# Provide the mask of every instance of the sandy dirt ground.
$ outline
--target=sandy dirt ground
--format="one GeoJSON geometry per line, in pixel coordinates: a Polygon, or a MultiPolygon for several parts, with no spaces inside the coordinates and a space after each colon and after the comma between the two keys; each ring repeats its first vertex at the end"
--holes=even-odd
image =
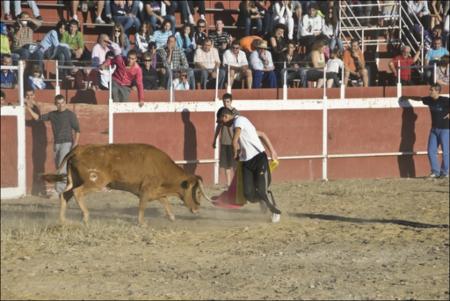
{"type": "MultiPolygon", "coordinates": [[[[172,199],[176,221],[172,222],[167,219],[159,202],[150,203],[146,211],[146,226],[137,226],[137,198],[130,194],[118,191],[90,194],[86,201],[91,213],[90,224],[81,224],[81,212],[73,200],[69,203],[68,216],[70,223],[63,226],[58,223],[59,201],[29,196],[19,200],[1,200],[1,299],[305,299],[449,299],[449,179],[394,179],[389,180],[353,180],[324,182],[290,182],[275,184],[272,189],[283,212],[280,224],[271,224],[269,214],[262,214],[257,204],[249,204],[239,210],[219,209],[204,201],[199,215],[193,215],[176,199],[172,199]]],[[[220,190],[215,187],[207,189],[210,195],[218,194],[220,190]]]]}

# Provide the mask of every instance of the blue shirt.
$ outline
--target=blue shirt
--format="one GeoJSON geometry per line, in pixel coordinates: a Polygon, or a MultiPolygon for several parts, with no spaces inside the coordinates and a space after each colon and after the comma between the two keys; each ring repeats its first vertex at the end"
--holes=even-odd
{"type": "Polygon", "coordinates": [[[55,30],[51,30],[51,31],[47,33],[41,41],[40,44],[42,51],[44,52],[50,48],[51,46],[56,47],[59,45],[59,41],[57,31],[55,30]]]}
{"type": "Polygon", "coordinates": [[[168,38],[172,35],[172,31],[162,32],[161,30],[157,30],[154,34],[154,38],[157,48],[160,48],[164,47],[167,43],[168,38]]]}
{"type": "Polygon", "coordinates": [[[0,73],[0,82],[1,88],[13,88],[17,81],[15,72],[11,70],[2,70],[0,73]]]}
{"type": "Polygon", "coordinates": [[[426,57],[426,58],[429,62],[434,60],[438,60],[445,55],[449,55],[448,49],[441,47],[437,49],[431,49],[427,52],[426,57]]]}

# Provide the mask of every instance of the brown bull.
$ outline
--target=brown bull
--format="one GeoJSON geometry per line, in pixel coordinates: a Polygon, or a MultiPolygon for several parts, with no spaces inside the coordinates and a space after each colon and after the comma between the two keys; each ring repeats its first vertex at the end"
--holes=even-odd
{"type": "Polygon", "coordinates": [[[175,219],[168,201],[168,196],[178,196],[193,213],[197,211],[200,204],[200,198],[202,194],[206,199],[210,200],[203,191],[202,179],[198,176],[188,174],[173,161],[167,154],[153,146],[142,144],[113,144],[109,145],[79,145],[67,154],[60,166],[56,174],[46,174],[42,177],[49,182],[61,181],[67,178],[67,185],[65,191],[60,196],[60,221],[65,222],[66,203],[73,195],[83,213],[83,219],[86,223],[90,217],[84,201],[85,194],[96,191],[100,191],[107,187],[114,189],[128,191],[139,197],[139,206],[138,223],[143,224],[145,206],[148,201],[159,200],[164,206],[167,215],[171,221],[175,219]],[[58,174],[66,162],[67,162],[67,174],[58,174]]]}

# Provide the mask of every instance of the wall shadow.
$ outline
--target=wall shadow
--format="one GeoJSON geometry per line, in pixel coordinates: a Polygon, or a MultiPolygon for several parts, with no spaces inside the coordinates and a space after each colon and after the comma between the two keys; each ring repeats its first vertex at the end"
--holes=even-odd
{"type": "MultiPolygon", "coordinates": [[[[182,120],[184,124],[184,145],[183,150],[184,160],[197,160],[197,143],[196,130],[194,125],[190,119],[190,112],[187,108],[182,111],[182,120]]],[[[197,163],[184,164],[184,170],[191,174],[195,174],[196,169],[197,167],[197,163]]]]}
{"type": "MultiPolygon", "coordinates": [[[[417,115],[412,107],[403,107],[402,117],[401,138],[399,148],[399,152],[412,152],[416,141],[415,127],[415,123],[417,119],[417,115]]],[[[416,171],[415,166],[414,159],[413,155],[401,155],[397,157],[398,166],[400,173],[400,177],[412,178],[416,177],[416,171]]]]}
{"type": "Polygon", "coordinates": [[[397,225],[410,227],[415,228],[443,228],[448,229],[450,225],[444,224],[430,224],[417,222],[398,219],[373,219],[357,218],[326,214],[304,213],[299,213],[291,215],[300,218],[305,218],[325,220],[332,221],[339,221],[344,222],[365,224],[368,223],[394,224],[397,225]]]}

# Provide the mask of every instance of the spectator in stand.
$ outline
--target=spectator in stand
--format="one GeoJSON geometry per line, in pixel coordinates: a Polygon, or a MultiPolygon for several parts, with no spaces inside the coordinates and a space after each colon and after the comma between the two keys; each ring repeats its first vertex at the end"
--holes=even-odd
{"type": "Polygon", "coordinates": [[[35,51],[36,47],[35,41],[33,37],[33,33],[42,25],[42,21],[35,19],[30,17],[28,13],[22,12],[18,17],[17,21],[14,25],[13,34],[12,51],[12,55],[17,54],[21,60],[28,60],[31,54],[35,51]]]}
{"type": "Polygon", "coordinates": [[[151,56],[151,63],[153,68],[155,68],[160,76],[160,86],[163,86],[164,81],[164,77],[166,73],[166,69],[165,68],[164,63],[158,53],[155,42],[150,42],[148,48],[148,52],[151,56]]]}
{"type": "Polygon", "coordinates": [[[443,28],[442,36],[442,40],[444,44],[444,47],[446,47],[448,51],[450,45],[448,41],[449,37],[450,27],[450,17],[448,13],[445,16],[445,20],[443,28]]]}
{"type": "Polygon", "coordinates": [[[284,0],[280,1],[275,1],[274,5],[273,6],[273,18],[274,24],[276,24],[280,23],[286,25],[286,26],[288,30],[288,39],[291,40],[293,39],[294,27],[293,11],[292,2],[291,0],[284,0]]]}
{"type": "Polygon", "coordinates": [[[79,30],[79,25],[78,21],[73,19],[69,21],[69,31],[65,31],[62,36],[61,43],[68,44],[71,50],[72,58],[82,61],[91,61],[91,55],[88,50],[84,46],[84,39],[83,35],[79,30]]]}
{"type": "Polygon", "coordinates": [[[0,91],[0,104],[1,106],[6,105],[7,105],[6,98],[4,91],[0,91]]]}
{"type": "Polygon", "coordinates": [[[109,45],[110,50],[114,52],[114,57],[111,61],[111,64],[116,67],[115,71],[112,76],[112,95],[113,101],[123,102],[127,102],[130,92],[132,86],[136,85],[138,93],[139,105],[141,108],[144,104],[143,99],[144,95],[144,91],[142,77],[142,71],[137,62],[137,54],[134,49],[129,51],[127,55],[127,62],[125,62],[121,54],[121,48],[117,43],[111,42],[108,38],[107,42],[109,45]]]}
{"type": "Polygon", "coordinates": [[[157,50],[158,55],[165,69],[165,76],[164,83],[166,88],[169,89],[171,83],[170,79],[174,71],[179,71],[185,70],[188,75],[188,78],[190,89],[194,89],[195,85],[195,79],[193,70],[189,68],[188,62],[184,53],[180,48],[176,47],[176,39],[174,36],[170,36],[167,40],[166,48],[165,46],[157,50]]]}
{"type": "Polygon", "coordinates": [[[111,38],[110,36],[111,41],[117,44],[121,47],[121,51],[122,55],[126,57],[131,47],[130,44],[128,37],[125,33],[124,30],[123,26],[119,23],[115,24],[112,29],[111,38]]]}
{"type": "Polygon", "coordinates": [[[185,54],[187,59],[189,63],[193,62],[193,58],[195,50],[195,45],[193,39],[191,35],[192,31],[192,25],[188,24],[184,24],[180,31],[175,34],[176,39],[177,43],[177,47],[183,50],[185,54]]]}
{"type": "Polygon", "coordinates": [[[431,17],[430,24],[431,28],[433,28],[436,26],[441,24],[443,20],[442,18],[443,14],[443,9],[441,1],[433,0],[434,1],[429,1],[430,17],[431,17]]]}
{"type": "Polygon", "coordinates": [[[110,73],[108,64],[106,61],[107,57],[107,53],[110,51],[107,42],[109,39],[107,34],[100,34],[97,40],[97,44],[95,44],[92,50],[92,67],[97,68],[98,74],[96,75],[97,79],[95,83],[100,89],[105,90],[109,88],[110,73]]]}
{"type": "Polygon", "coordinates": [[[220,68],[221,62],[218,51],[217,49],[213,47],[213,43],[211,39],[207,38],[204,42],[201,48],[197,48],[194,58],[194,63],[196,67],[200,69],[196,74],[200,74],[201,87],[206,90],[209,79],[216,79],[218,75],[218,88],[222,89],[224,83],[225,75],[224,69],[220,68]],[[219,74],[216,73],[218,68],[219,74]]]}
{"type": "MultiPolygon", "coordinates": [[[[41,70],[44,70],[43,59],[57,59],[60,66],[72,66],[70,47],[66,44],[60,42],[64,33],[66,32],[67,23],[63,20],[64,21],[59,21],[54,30],[50,30],[44,37],[39,44],[36,51],[32,54],[31,58],[39,62],[41,70]]],[[[63,78],[70,78],[70,71],[67,69],[61,69],[60,72],[63,78]]]]}
{"type": "Polygon", "coordinates": [[[42,75],[42,71],[39,66],[40,65],[33,65],[31,75],[28,76],[28,84],[31,89],[34,90],[38,89],[39,90],[45,89],[47,86],[44,80],[43,73],[42,75]]]}
{"type": "Polygon", "coordinates": [[[164,47],[167,43],[167,39],[172,35],[171,26],[171,22],[168,20],[164,20],[162,24],[162,28],[154,33],[154,40],[156,43],[157,48],[159,48],[164,47]]]}
{"type": "Polygon", "coordinates": [[[263,16],[256,5],[255,1],[251,0],[242,0],[239,6],[239,12],[238,19],[237,23],[244,28],[244,36],[250,36],[253,26],[256,26],[256,35],[262,35],[263,25],[263,16]]]}
{"type": "Polygon", "coordinates": [[[215,31],[209,33],[209,37],[213,43],[214,49],[215,47],[218,51],[220,59],[222,62],[223,53],[228,49],[231,44],[232,40],[232,36],[228,33],[224,31],[223,32],[224,25],[223,21],[221,19],[217,19],[215,23],[215,31]]]}
{"type": "Polygon", "coordinates": [[[144,88],[146,90],[155,90],[159,88],[160,84],[160,79],[158,73],[158,71],[152,65],[152,54],[149,52],[145,52],[143,55],[143,64],[141,65],[143,82],[144,88]]]}
{"type": "MultiPolygon", "coordinates": [[[[408,10],[410,15],[412,16],[416,16],[427,31],[430,31],[431,27],[431,17],[428,5],[428,1],[410,0],[408,2],[408,10]]],[[[413,21],[416,18],[412,18],[413,21]]]]}
{"type": "Polygon", "coordinates": [[[205,15],[205,2],[204,0],[194,1],[180,0],[182,1],[177,1],[180,7],[181,17],[182,15],[182,21],[185,25],[187,23],[191,24],[195,24],[195,23],[193,15],[195,14],[195,8],[198,8],[198,12],[200,15],[200,19],[202,20],[206,20],[205,15]]]}
{"type": "Polygon", "coordinates": [[[9,38],[8,37],[8,33],[6,25],[2,22],[0,22],[0,59],[6,54],[11,55],[10,44],[9,38]]]}
{"type": "MultiPolygon", "coordinates": [[[[38,20],[42,21],[42,18],[40,14],[40,11],[34,0],[27,0],[28,5],[29,5],[32,10],[34,17],[38,20]]],[[[10,13],[10,0],[3,0],[3,10],[5,17],[6,20],[12,20],[12,17],[10,13]]],[[[22,1],[18,0],[11,0],[14,4],[14,11],[16,19],[22,12],[21,5],[22,1]]]]}
{"type": "MultiPolygon", "coordinates": [[[[100,24],[105,24],[105,21],[101,18],[102,12],[105,6],[105,4],[109,6],[110,6],[110,1],[106,0],[95,0],[96,8],[96,14],[95,23],[100,24]]],[[[78,0],[72,0],[71,4],[72,18],[73,19],[79,21],[78,19],[77,12],[79,5],[80,1],[78,0]]],[[[88,5],[88,1],[83,1],[82,4],[82,10],[83,12],[87,12],[89,8],[88,5]]],[[[108,12],[105,9],[105,13],[106,13],[110,12],[110,7],[108,11],[108,12]]]]}
{"type": "Polygon", "coordinates": [[[442,47],[442,40],[439,38],[437,38],[433,40],[432,49],[428,50],[428,51],[425,57],[425,65],[430,67],[426,69],[426,79],[430,82],[432,81],[433,71],[433,67],[434,63],[436,63],[445,55],[449,55],[449,51],[445,48],[442,47]]]}
{"type": "Polygon", "coordinates": [[[339,85],[339,80],[338,76],[339,72],[343,72],[344,65],[342,60],[340,58],[340,50],[336,48],[335,48],[331,51],[330,58],[327,62],[327,72],[326,76],[327,80],[327,88],[338,87],[339,85]]]}
{"type": "Polygon", "coordinates": [[[208,37],[208,33],[206,25],[206,21],[202,19],[201,19],[197,21],[196,31],[194,33],[193,38],[195,46],[196,49],[202,46],[205,39],[208,37]]]}
{"type": "Polygon", "coordinates": [[[339,35],[340,28],[339,27],[338,16],[333,6],[332,6],[328,8],[328,12],[325,16],[324,21],[322,33],[328,40],[329,48],[331,52],[336,46],[338,47],[340,52],[344,50],[342,41],[340,40],[339,35]]]}
{"type": "Polygon", "coordinates": [[[360,48],[359,44],[359,40],[352,39],[350,49],[345,49],[343,56],[343,60],[345,68],[344,77],[344,82],[347,87],[349,78],[362,79],[364,87],[368,87],[368,70],[367,72],[364,56],[360,48]]]}
{"type": "Polygon", "coordinates": [[[285,34],[286,26],[280,23],[275,26],[275,30],[274,35],[270,37],[270,44],[275,64],[278,62],[281,62],[284,56],[285,51],[287,50],[287,46],[288,42],[285,38],[285,34]]]}
{"type": "Polygon", "coordinates": [[[188,79],[187,73],[184,71],[182,71],[179,76],[176,77],[173,82],[173,86],[175,90],[189,90],[190,88],[189,84],[188,79]]]}
{"type": "MultiPolygon", "coordinates": [[[[89,89],[94,91],[98,89],[98,80],[94,70],[90,68],[80,68],[75,72],[74,77],[74,89],[77,90],[82,90],[84,91],[89,89]]],[[[85,62],[82,62],[81,66],[86,67],[90,67],[91,62],[87,61],[83,61],[85,62]]]]}
{"type": "Polygon", "coordinates": [[[325,51],[326,41],[318,39],[314,43],[311,50],[310,55],[310,64],[312,68],[308,70],[302,69],[301,75],[301,79],[303,87],[307,87],[309,81],[317,81],[317,86],[315,87],[319,88],[323,86],[324,82],[323,83],[324,68],[326,64],[325,55],[325,51]]]}
{"type": "Polygon", "coordinates": [[[286,49],[283,53],[281,57],[279,62],[275,63],[277,69],[281,77],[281,84],[284,85],[284,84],[288,85],[292,80],[300,78],[300,67],[302,58],[296,50],[296,45],[292,42],[288,42],[286,49]],[[286,63],[286,68],[292,70],[284,70],[284,63],[286,63]]]}
{"type": "Polygon", "coordinates": [[[262,36],[266,37],[267,36],[272,32],[273,24],[273,10],[272,3],[274,1],[266,0],[256,0],[255,4],[263,18],[263,21],[262,36]]]}
{"type": "Polygon", "coordinates": [[[401,49],[401,54],[394,57],[389,64],[390,69],[394,75],[396,77],[400,76],[400,80],[403,85],[409,85],[413,84],[412,79],[412,70],[410,67],[414,65],[418,60],[420,56],[421,51],[423,51],[423,47],[415,53],[414,57],[411,57],[411,48],[405,44],[401,49]],[[400,65],[400,75],[397,72],[400,65]]]}
{"type": "Polygon", "coordinates": [[[171,24],[171,29],[173,36],[176,32],[176,23],[175,12],[177,11],[178,7],[178,1],[170,0],[163,0],[162,2],[164,3],[166,12],[165,19],[165,20],[169,20],[171,24]]]}
{"type": "MultiPolygon", "coordinates": [[[[0,74],[0,82],[1,88],[8,88],[15,89],[17,82],[17,76],[15,71],[11,70],[3,69],[0,74]]],[[[12,59],[10,55],[7,54],[3,56],[2,61],[2,65],[5,66],[12,66],[12,59]]]]}
{"type": "Polygon", "coordinates": [[[322,16],[318,14],[318,9],[316,3],[312,3],[309,8],[309,13],[303,17],[303,21],[301,29],[301,44],[306,46],[306,53],[309,53],[312,45],[315,41],[317,37],[322,34],[323,28],[324,20],[322,16]]]}
{"type": "Polygon", "coordinates": [[[162,24],[164,20],[164,18],[161,14],[161,8],[162,4],[161,1],[149,0],[143,0],[142,3],[143,3],[143,7],[142,20],[148,21],[152,24],[153,28],[154,29],[160,28],[158,24],[162,24]]]}
{"type": "Polygon", "coordinates": [[[258,42],[264,40],[259,36],[245,36],[247,37],[242,37],[239,41],[241,48],[248,56],[252,51],[256,50],[256,46],[258,42]]]}
{"type": "Polygon", "coordinates": [[[148,21],[144,21],[141,26],[141,27],[136,35],[136,43],[135,47],[138,53],[138,54],[142,54],[148,51],[148,46],[150,42],[155,41],[153,34],[153,29],[152,24],[148,21]]]}
{"type": "Polygon", "coordinates": [[[130,30],[133,26],[136,30],[139,30],[141,23],[137,16],[139,9],[139,1],[133,0],[114,0],[111,4],[111,8],[113,19],[117,23],[122,24],[125,33],[129,36],[130,30]]]}
{"type": "Polygon", "coordinates": [[[449,84],[449,55],[444,55],[441,59],[438,64],[438,66],[436,72],[436,83],[442,86],[448,86],[449,84]]]}
{"type": "Polygon", "coordinates": [[[239,42],[235,40],[232,44],[231,48],[225,51],[223,58],[223,64],[224,68],[228,71],[229,66],[229,74],[228,72],[229,84],[232,88],[234,80],[241,80],[245,79],[247,84],[247,88],[251,90],[253,81],[252,76],[252,72],[248,65],[248,61],[246,55],[240,48],[239,42]]]}
{"type": "Polygon", "coordinates": [[[267,49],[267,42],[264,40],[260,40],[257,45],[257,49],[252,52],[250,56],[250,64],[253,71],[253,88],[263,88],[263,82],[266,82],[265,86],[269,88],[277,88],[277,80],[276,75],[274,71],[275,68],[273,62],[271,53],[267,49]]]}

